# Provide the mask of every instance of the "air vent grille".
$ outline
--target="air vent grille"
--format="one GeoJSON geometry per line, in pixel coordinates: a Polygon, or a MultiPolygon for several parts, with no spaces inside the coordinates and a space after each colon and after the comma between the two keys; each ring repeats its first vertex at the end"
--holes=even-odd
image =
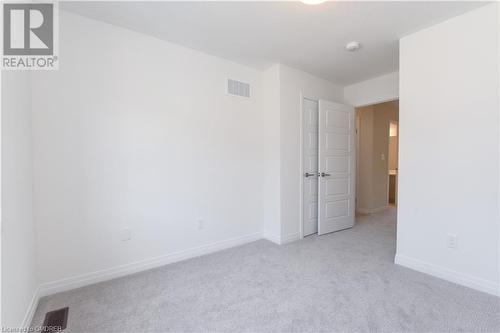
{"type": "Polygon", "coordinates": [[[65,307],[54,311],[47,312],[43,323],[42,332],[59,332],[67,328],[67,324],[69,307],[65,307]]]}
{"type": "Polygon", "coordinates": [[[235,80],[229,79],[227,81],[227,93],[231,95],[245,97],[249,98],[250,96],[250,84],[235,80]]]}

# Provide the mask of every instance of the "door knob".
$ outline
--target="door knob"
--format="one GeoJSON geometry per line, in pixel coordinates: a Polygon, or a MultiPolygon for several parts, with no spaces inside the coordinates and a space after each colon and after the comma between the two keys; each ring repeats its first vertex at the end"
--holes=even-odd
{"type": "Polygon", "coordinates": [[[323,172],[319,175],[322,177],[332,176],[330,175],[332,174],[325,173],[323,172]]]}
{"type": "Polygon", "coordinates": [[[316,173],[310,173],[306,172],[304,175],[306,178],[311,177],[317,176],[316,175],[316,173]]]}

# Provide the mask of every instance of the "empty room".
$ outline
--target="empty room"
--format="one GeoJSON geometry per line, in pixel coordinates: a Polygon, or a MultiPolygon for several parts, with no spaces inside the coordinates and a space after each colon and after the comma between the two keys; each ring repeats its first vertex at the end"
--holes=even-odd
{"type": "Polygon", "coordinates": [[[1,330],[9,332],[500,332],[500,4],[496,2],[456,1],[178,1],[14,1],[2,1],[1,142],[1,330]]]}

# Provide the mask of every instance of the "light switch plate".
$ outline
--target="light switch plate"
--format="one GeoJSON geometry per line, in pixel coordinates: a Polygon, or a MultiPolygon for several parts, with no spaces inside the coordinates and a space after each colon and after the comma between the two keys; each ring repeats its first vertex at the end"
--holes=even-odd
{"type": "Polygon", "coordinates": [[[447,247],[449,248],[456,249],[457,247],[457,235],[453,234],[448,234],[447,237],[447,247]]]}

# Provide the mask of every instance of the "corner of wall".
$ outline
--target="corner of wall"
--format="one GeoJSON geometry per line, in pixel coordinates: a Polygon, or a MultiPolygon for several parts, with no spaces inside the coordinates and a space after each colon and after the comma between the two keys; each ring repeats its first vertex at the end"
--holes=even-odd
{"type": "Polygon", "coordinates": [[[9,234],[2,233],[2,327],[28,327],[39,300],[37,288],[39,283],[37,266],[36,231],[33,191],[34,186],[33,177],[34,168],[33,163],[32,110],[32,79],[33,73],[25,71],[2,72],[2,184],[2,223],[9,234]],[[9,283],[8,288],[8,294],[6,295],[5,283],[9,283]]]}

